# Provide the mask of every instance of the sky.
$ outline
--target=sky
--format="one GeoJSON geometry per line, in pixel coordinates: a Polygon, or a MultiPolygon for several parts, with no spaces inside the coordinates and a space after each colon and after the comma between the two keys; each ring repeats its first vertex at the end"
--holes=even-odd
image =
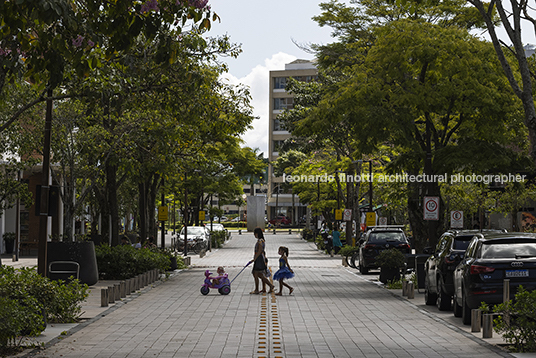
{"type": "Polygon", "coordinates": [[[298,58],[312,60],[314,56],[299,48],[295,43],[305,45],[313,43],[322,44],[333,42],[330,28],[321,28],[311,18],[320,14],[319,1],[313,0],[272,0],[268,1],[250,0],[210,0],[211,10],[220,16],[221,22],[214,22],[208,36],[229,35],[231,42],[241,44],[243,52],[236,59],[228,58],[222,58],[229,65],[229,71],[224,77],[231,83],[236,84],[241,83],[250,87],[254,115],[259,118],[252,122],[253,129],[247,131],[242,137],[245,146],[257,148],[268,158],[268,117],[269,106],[268,102],[269,90],[269,70],[284,70],[285,64],[293,61],[298,58]]]}

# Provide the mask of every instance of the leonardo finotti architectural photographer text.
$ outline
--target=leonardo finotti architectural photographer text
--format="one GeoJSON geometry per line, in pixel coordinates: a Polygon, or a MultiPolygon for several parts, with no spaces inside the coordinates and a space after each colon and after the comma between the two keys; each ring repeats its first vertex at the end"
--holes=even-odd
{"type": "MultiPolygon", "coordinates": [[[[481,175],[477,174],[461,174],[461,173],[449,175],[445,173],[440,175],[428,175],[424,174],[416,175],[410,175],[406,173],[389,175],[383,174],[378,174],[371,176],[370,174],[348,175],[341,173],[338,176],[339,181],[344,183],[359,182],[384,182],[393,183],[397,182],[404,183],[416,182],[423,183],[435,182],[442,183],[460,183],[467,182],[488,184],[492,183],[523,182],[526,180],[526,175],[514,174],[481,175]]],[[[324,183],[336,181],[335,175],[330,175],[326,174],[320,175],[289,175],[283,174],[283,180],[288,183],[304,182],[313,183],[324,183]]]]}

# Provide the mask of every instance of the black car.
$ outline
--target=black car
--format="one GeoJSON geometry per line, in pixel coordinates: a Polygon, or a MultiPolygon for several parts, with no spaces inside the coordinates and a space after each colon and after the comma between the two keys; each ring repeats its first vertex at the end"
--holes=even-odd
{"type": "Polygon", "coordinates": [[[454,315],[462,318],[464,324],[471,324],[471,310],[480,307],[482,302],[491,305],[501,303],[503,299],[503,285],[504,279],[510,279],[510,299],[514,299],[517,288],[521,285],[529,291],[536,289],[536,234],[528,233],[512,233],[489,234],[485,233],[475,235],[471,241],[460,263],[454,271],[454,315]]]}
{"type": "Polygon", "coordinates": [[[355,265],[362,274],[367,274],[369,270],[378,268],[376,261],[377,257],[383,250],[387,250],[393,248],[399,249],[402,253],[407,254],[411,253],[411,249],[408,238],[406,236],[401,227],[379,226],[381,227],[374,227],[368,230],[360,241],[359,249],[353,259],[357,258],[355,265]]]}
{"type": "Polygon", "coordinates": [[[483,231],[477,230],[449,230],[442,235],[439,239],[435,249],[432,253],[430,248],[425,248],[424,252],[431,255],[424,264],[425,276],[425,302],[428,306],[436,304],[439,310],[449,310],[451,307],[451,301],[454,294],[453,272],[463,256],[471,240],[475,235],[483,232],[492,233],[497,233],[504,232],[504,230],[487,230],[483,231]]]}

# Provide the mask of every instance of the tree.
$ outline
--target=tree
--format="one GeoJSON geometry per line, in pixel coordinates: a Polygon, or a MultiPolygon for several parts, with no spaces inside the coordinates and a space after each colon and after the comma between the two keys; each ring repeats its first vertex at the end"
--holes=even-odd
{"type": "MultiPolygon", "coordinates": [[[[335,30],[339,37],[338,43],[317,47],[321,71],[334,80],[323,89],[322,98],[312,110],[308,111],[298,126],[316,131],[321,120],[338,123],[346,123],[352,134],[353,147],[366,153],[374,153],[381,145],[389,143],[398,153],[386,167],[392,172],[403,170],[411,174],[425,174],[431,177],[456,170],[493,171],[515,167],[519,162],[510,167],[513,158],[520,157],[509,146],[517,137],[516,105],[500,74],[498,62],[489,61],[491,47],[468,34],[467,29],[479,23],[475,14],[463,7],[463,2],[455,1],[436,6],[421,7],[415,10],[408,6],[381,6],[377,3],[362,1],[363,10],[350,11],[347,6],[332,2],[325,5],[328,10],[318,19],[325,24],[337,24],[335,30]]],[[[440,196],[438,183],[431,181],[426,183],[408,183],[410,220],[413,231],[420,243],[429,238],[433,245],[443,227],[440,222],[433,224],[423,222],[420,206],[424,195],[440,196]]]]}

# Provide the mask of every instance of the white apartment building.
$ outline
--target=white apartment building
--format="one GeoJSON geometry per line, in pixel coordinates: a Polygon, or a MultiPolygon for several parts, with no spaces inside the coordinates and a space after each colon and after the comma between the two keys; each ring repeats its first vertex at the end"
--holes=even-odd
{"type": "MultiPolygon", "coordinates": [[[[284,70],[270,71],[269,88],[269,151],[268,156],[270,163],[277,159],[280,145],[285,140],[291,137],[290,133],[282,128],[277,118],[284,110],[293,108],[293,96],[285,91],[286,81],[290,77],[300,81],[309,82],[317,78],[318,72],[315,63],[312,61],[299,59],[287,64],[284,70]]],[[[277,178],[273,176],[273,168],[269,164],[268,187],[267,214],[269,220],[280,214],[297,219],[305,216],[307,203],[300,203],[299,198],[295,195],[294,204],[294,211],[292,204],[292,196],[290,191],[284,189],[281,184],[283,181],[281,177],[277,178]]]]}

